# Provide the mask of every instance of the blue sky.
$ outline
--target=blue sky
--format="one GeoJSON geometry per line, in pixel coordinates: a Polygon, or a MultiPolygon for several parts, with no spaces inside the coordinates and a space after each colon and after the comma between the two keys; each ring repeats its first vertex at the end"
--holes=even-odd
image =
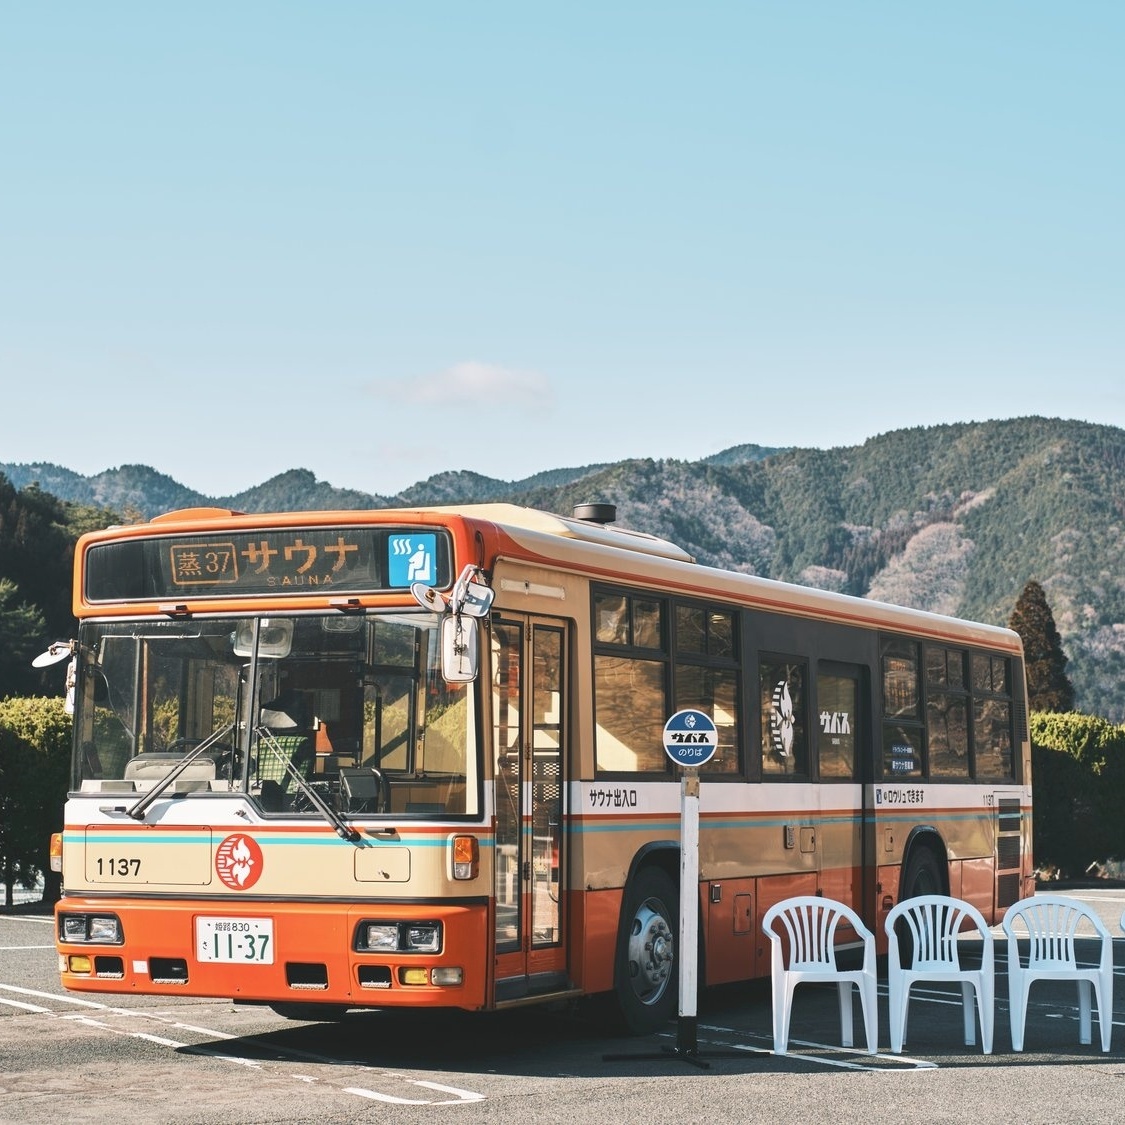
{"type": "Polygon", "coordinates": [[[899,427],[1037,414],[1125,426],[1125,4],[1114,2],[776,3],[305,3],[0,3],[0,462],[51,461],[84,473],[143,462],[210,496],[229,495],[297,466],[339,486],[388,495],[439,471],[464,469],[511,481],[550,468],[637,457],[697,459],[741,443],[838,447],[899,427]]]}

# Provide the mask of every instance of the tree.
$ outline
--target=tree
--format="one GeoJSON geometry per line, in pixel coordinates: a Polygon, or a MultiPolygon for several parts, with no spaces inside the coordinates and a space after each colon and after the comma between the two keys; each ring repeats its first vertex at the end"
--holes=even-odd
{"type": "Polygon", "coordinates": [[[0,701],[0,882],[4,887],[2,902],[11,903],[14,886],[32,887],[41,874],[44,880],[44,901],[53,902],[59,897],[60,875],[49,870],[49,841],[52,833],[61,831],[69,777],[72,722],[61,698],[11,698],[0,701]]]}
{"type": "Polygon", "coordinates": [[[32,658],[42,646],[41,638],[46,630],[42,614],[34,607],[18,600],[19,591],[15,583],[0,576],[0,697],[28,690],[36,676],[31,664],[32,658]]]}
{"type": "Polygon", "coordinates": [[[1019,634],[1023,643],[1029,702],[1031,711],[1064,712],[1072,711],[1074,706],[1074,689],[1065,671],[1067,660],[1057,628],[1043,588],[1037,581],[1030,579],[1022,590],[1008,623],[1010,628],[1019,634]]]}

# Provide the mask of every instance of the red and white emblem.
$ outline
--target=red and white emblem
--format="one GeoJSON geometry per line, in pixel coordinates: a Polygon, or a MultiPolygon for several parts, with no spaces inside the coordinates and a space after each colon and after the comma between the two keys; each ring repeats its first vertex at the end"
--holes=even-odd
{"type": "Polygon", "coordinates": [[[258,881],[263,869],[263,857],[260,847],[254,839],[245,835],[237,834],[229,836],[223,840],[216,851],[215,866],[218,876],[227,887],[234,890],[247,890],[258,881]]]}

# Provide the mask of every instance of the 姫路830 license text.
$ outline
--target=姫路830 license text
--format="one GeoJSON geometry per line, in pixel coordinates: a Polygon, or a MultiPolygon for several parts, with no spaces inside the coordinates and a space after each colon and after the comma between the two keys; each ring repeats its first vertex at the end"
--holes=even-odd
{"type": "Polygon", "coordinates": [[[273,964],[273,919],[266,918],[197,917],[195,921],[195,935],[196,957],[198,961],[273,964]]]}

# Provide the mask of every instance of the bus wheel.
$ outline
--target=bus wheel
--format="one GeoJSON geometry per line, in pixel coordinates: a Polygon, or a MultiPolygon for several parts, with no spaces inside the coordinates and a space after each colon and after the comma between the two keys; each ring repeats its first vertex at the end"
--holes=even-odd
{"type": "Polygon", "coordinates": [[[349,1010],[346,1005],[317,1002],[280,1002],[267,1005],[278,1015],[289,1020],[320,1022],[335,1022],[343,1019],[349,1010]]]}
{"type": "MultiPolygon", "coordinates": [[[[929,847],[921,846],[913,849],[909,862],[903,870],[899,891],[899,902],[925,895],[945,893],[939,865],[933,851],[929,847]]],[[[901,917],[895,931],[901,963],[905,965],[913,964],[914,952],[912,935],[905,919],[901,917]]]]}
{"type": "Polygon", "coordinates": [[[649,867],[639,872],[626,889],[622,931],[619,938],[615,980],[615,992],[621,1016],[628,1030],[635,1034],[648,1034],[662,1027],[675,1015],[678,978],[675,957],[675,943],[679,929],[677,892],[669,876],[659,868],[649,867]]]}
{"type": "Polygon", "coordinates": [[[926,895],[944,893],[944,886],[939,866],[933,852],[928,847],[918,847],[913,851],[910,861],[905,870],[900,888],[899,901],[926,895]]]}

